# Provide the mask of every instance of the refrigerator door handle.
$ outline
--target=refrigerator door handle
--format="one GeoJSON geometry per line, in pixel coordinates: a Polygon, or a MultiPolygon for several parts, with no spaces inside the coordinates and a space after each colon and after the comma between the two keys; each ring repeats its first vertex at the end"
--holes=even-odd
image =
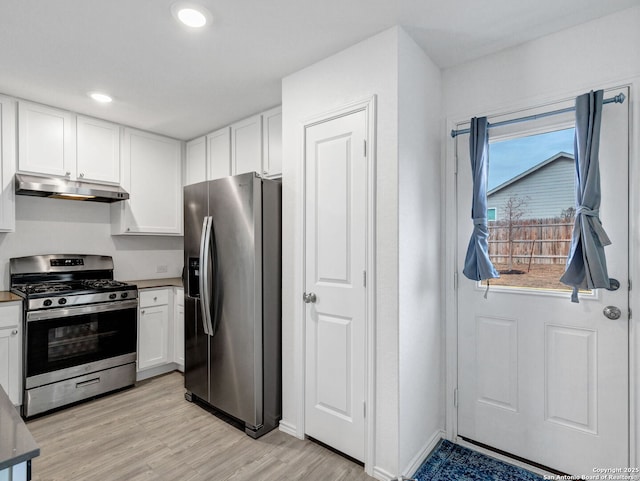
{"type": "Polygon", "coordinates": [[[200,269],[199,284],[201,300],[200,304],[202,313],[204,333],[210,336],[213,336],[211,317],[210,290],[209,269],[210,258],[209,256],[210,250],[210,238],[212,223],[212,217],[206,216],[203,221],[200,249],[200,269]]]}

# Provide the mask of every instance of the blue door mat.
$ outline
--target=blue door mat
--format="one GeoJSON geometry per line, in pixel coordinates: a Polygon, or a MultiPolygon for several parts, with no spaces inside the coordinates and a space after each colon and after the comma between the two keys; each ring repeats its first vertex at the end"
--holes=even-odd
{"type": "Polygon", "coordinates": [[[453,481],[458,480],[481,481],[542,481],[542,477],[524,469],[498,460],[450,442],[446,440],[441,440],[434,450],[412,477],[417,481],[453,481]]]}

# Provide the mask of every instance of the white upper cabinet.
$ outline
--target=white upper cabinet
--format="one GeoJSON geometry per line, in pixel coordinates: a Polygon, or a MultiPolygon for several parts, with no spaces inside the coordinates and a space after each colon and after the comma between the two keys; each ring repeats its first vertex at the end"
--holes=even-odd
{"type": "Polygon", "coordinates": [[[231,175],[231,160],[230,127],[226,127],[206,136],[208,145],[207,152],[208,180],[212,180],[225,177],[231,175]]]}
{"type": "Polygon", "coordinates": [[[69,112],[63,111],[35,103],[20,101],[18,109],[19,152],[18,167],[19,171],[37,174],[65,177],[70,177],[75,174],[76,155],[75,134],[75,116],[69,112]]]}
{"type": "Polygon", "coordinates": [[[18,171],[26,173],[102,183],[120,184],[120,126],[102,120],[81,116],[77,116],[73,113],[21,100],[18,105],[18,132],[19,146],[18,171]]]}
{"type": "Polygon", "coordinates": [[[120,184],[120,126],[115,124],[92,118],[77,116],[77,178],[83,180],[116,184],[120,184]]]}
{"type": "Polygon", "coordinates": [[[15,209],[14,178],[16,159],[16,147],[15,143],[16,129],[16,117],[15,100],[0,96],[0,124],[1,128],[0,133],[0,232],[10,232],[15,230],[15,209]]]}
{"type": "Polygon", "coordinates": [[[186,143],[185,174],[185,185],[189,185],[207,180],[207,137],[203,136],[186,143]]]}
{"type": "Polygon", "coordinates": [[[231,125],[231,160],[232,174],[235,175],[254,171],[260,173],[262,169],[262,115],[257,115],[231,125]]]}
{"type": "Polygon", "coordinates": [[[263,159],[262,172],[263,176],[271,178],[282,176],[282,107],[277,107],[262,114],[263,152],[263,159]]]}
{"type": "Polygon", "coordinates": [[[183,224],[182,219],[182,144],[177,140],[125,127],[123,138],[122,161],[122,187],[130,193],[130,200],[112,203],[112,234],[182,235],[183,224]]]}

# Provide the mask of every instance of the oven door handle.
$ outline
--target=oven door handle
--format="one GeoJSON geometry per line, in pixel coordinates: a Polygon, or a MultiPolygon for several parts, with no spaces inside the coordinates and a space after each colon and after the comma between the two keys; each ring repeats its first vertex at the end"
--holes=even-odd
{"type": "Polygon", "coordinates": [[[209,273],[211,268],[210,263],[211,236],[212,222],[212,216],[206,216],[203,221],[200,249],[200,269],[199,284],[201,300],[200,304],[203,320],[203,326],[205,334],[213,337],[213,332],[211,316],[210,285],[210,278],[209,273]]]}
{"type": "Polygon", "coordinates": [[[102,303],[83,306],[33,311],[27,312],[26,316],[27,322],[39,321],[44,320],[72,316],[121,310],[131,308],[137,308],[138,302],[136,298],[130,300],[102,303]]]}

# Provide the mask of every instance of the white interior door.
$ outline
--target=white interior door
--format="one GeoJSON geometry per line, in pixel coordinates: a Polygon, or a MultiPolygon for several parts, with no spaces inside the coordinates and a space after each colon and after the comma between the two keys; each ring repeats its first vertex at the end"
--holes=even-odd
{"type": "MultiPolygon", "coordinates": [[[[621,286],[617,291],[598,290],[580,295],[580,304],[570,303],[570,293],[547,288],[500,287],[492,284],[485,300],[485,287],[462,276],[462,265],[472,227],[470,218],[471,184],[467,135],[458,138],[458,251],[457,255],[459,279],[458,296],[458,436],[485,444],[565,473],[576,475],[593,475],[593,467],[629,467],[628,304],[628,101],[622,105],[605,105],[601,129],[600,161],[602,181],[602,205],[600,217],[613,244],[605,249],[610,277],[618,279],[621,286]],[[603,313],[604,306],[617,306],[623,315],[617,320],[608,319],[603,313]]],[[[529,190],[527,197],[551,199],[547,189],[553,189],[554,183],[529,190]]],[[[526,273],[512,283],[518,286],[527,274],[528,261],[518,264],[516,255],[514,267],[526,273]]],[[[553,174],[550,178],[559,183],[562,176],[553,174]]],[[[540,169],[537,177],[549,179],[540,169]]],[[[605,93],[605,99],[618,92],[605,93]]]]}
{"type": "Polygon", "coordinates": [[[365,449],[365,329],[365,297],[367,171],[366,158],[364,150],[367,120],[365,111],[360,111],[308,127],[305,133],[306,192],[305,200],[305,291],[308,295],[305,320],[306,345],[305,364],[305,430],[306,434],[356,459],[363,461],[365,449]]]}

